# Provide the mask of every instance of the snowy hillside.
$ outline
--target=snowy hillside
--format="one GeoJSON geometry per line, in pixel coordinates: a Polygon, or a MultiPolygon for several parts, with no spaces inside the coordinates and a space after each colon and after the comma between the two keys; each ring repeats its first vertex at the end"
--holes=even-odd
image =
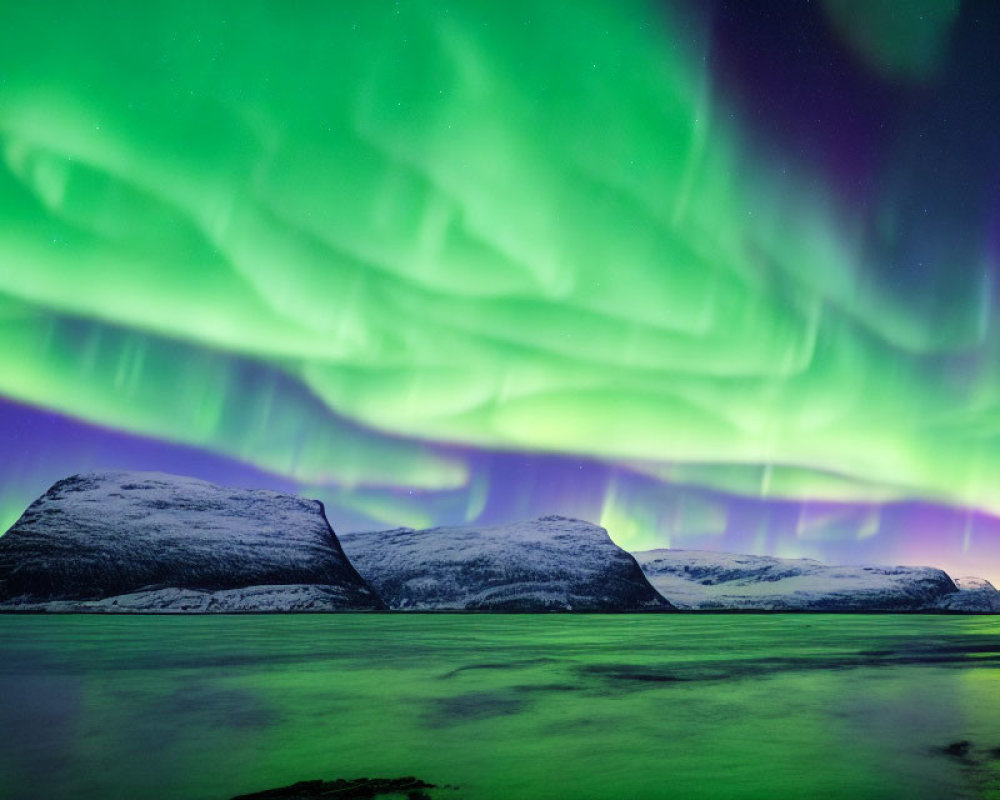
{"type": "Polygon", "coordinates": [[[159,473],[105,472],[74,476],[60,481],[29,507],[0,543],[0,608],[25,610],[138,611],[258,611],[372,609],[383,605],[349,563],[325,517],[321,503],[272,492],[225,488],[198,480],[159,473]]]}
{"type": "Polygon", "coordinates": [[[614,544],[604,529],[587,522],[550,515],[534,520],[493,527],[451,527],[417,531],[408,529],[342,535],[341,540],[350,559],[392,609],[419,610],[610,611],[670,609],[669,605],[657,595],[631,556],[614,544]]]}
{"type": "Polygon", "coordinates": [[[958,593],[957,587],[942,570],[926,567],[828,566],[812,559],[793,559],[699,551],[660,549],[633,553],[651,583],[666,598],[680,609],[751,609],[770,610],[901,611],[937,608],[958,593]]]}
{"type": "Polygon", "coordinates": [[[987,580],[975,577],[960,577],[953,579],[960,592],[946,596],[939,604],[939,607],[950,610],[983,613],[1000,613],[1000,592],[987,580]]]}

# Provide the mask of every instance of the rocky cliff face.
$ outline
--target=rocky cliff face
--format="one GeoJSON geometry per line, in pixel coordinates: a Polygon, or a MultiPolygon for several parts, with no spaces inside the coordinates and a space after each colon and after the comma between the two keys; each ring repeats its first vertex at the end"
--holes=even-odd
{"type": "Polygon", "coordinates": [[[809,559],[791,559],[710,552],[660,549],[633,553],[651,583],[668,600],[681,609],[739,609],[817,611],[907,611],[936,609],[959,593],[955,583],[941,570],[925,567],[831,566],[809,559]]]}
{"type": "Polygon", "coordinates": [[[7,610],[177,612],[284,611],[321,611],[382,608],[382,602],[350,564],[325,517],[321,503],[272,492],[225,488],[197,480],[158,473],[105,472],[74,476],[58,482],[30,507],[0,541],[0,607],[7,610]]]}
{"type": "Polygon", "coordinates": [[[354,564],[392,609],[414,610],[595,611],[666,610],[672,608],[652,588],[633,558],[614,544],[604,529],[580,520],[553,516],[495,527],[451,527],[417,531],[408,529],[342,535],[343,546],[354,564]]]}

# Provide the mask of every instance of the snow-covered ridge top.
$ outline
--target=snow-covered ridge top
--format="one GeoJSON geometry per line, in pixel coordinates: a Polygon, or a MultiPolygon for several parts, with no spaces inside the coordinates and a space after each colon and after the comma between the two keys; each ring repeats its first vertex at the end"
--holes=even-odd
{"type": "Polygon", "coordinates": [[[544,525],[548,527],[580,527],[585,529],[606,532],[604,528],[594,523],[582,519],[555,515],[545,515],[506,522],[489,524],[473,522],[436,526],[424,528],[414,528],[405,526],[389,529],[373,529],[350,531],[346,535],[382,534],[392,532],[399,532],[416,531],[422,533],[447,530],[470,529],[485,532],[491,530],[505,530],[525,526],[544,525]]]}
{"type": "Polygon", "coordinates": [[[940,569],[928,566],[874,565],[830,565],[811,558],[792,558],[698,550],[668,549],[662,548],[632,552],[640,564],[668,569],[677,564],[690,567],[703,566],[712,568],[718,571],[729,571],[746,576],[756,571],[772,570],[779,568],[794,570],[795,574],[807,574],[839,572],[845,575],[865,573],[884,575],[911,575],[917,572],[942,573],[940,569]]]}
{"type": "Polygon", "coordinates": [[[970,576],[962,576],[953,579],[956,585],[960,590],[965,591],[988,590],[997,591],[994,585],[989,581],[982,578],[970,576]]]}
{"type": "Polygon", "coordinates": [[[599,525],[580,519],[550,514],[546,516],[492,525],[443,525],[433,528],[394,528],[383,531],[358,531],[340,534],[341,539],[365,536],[396,537],[413,540],[412,533],[421,536],[444,535],[457,542],[470,537],[477,540],[483,537],[494,537],[501,536],[513,542],[524,542],[543,543],[547,540],[560,540],[578,534],[601,537],[614,544],[607,531],[599,525]]]}
{"type": "Polygon", "coordinates": [[[158,471],[121,470],[107,469],[75,474],[57,481],[39,500],[50,494],[60,492],[66,497],[65,488],[78,493],[91,492],[97,494],[102,492],[111,497],[122,489],[143,491],[154,495],[158,492],[174,496],[181,490],[187,495],[216,496],[220,492],[226,491],[243,496],[254,496],[264,499],[292,500],[304,504],[316,504],[321,502],[267,489],[253,489],[217,484],[197,478],[158,471]]]}

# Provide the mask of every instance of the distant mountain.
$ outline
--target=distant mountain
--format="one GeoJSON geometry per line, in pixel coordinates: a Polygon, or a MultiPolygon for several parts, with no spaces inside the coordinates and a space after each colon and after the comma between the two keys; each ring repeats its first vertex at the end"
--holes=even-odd
{"type": "Polygon", "coordinates": [[[614,544],[604,529],[584,521],[549,515],[535,520],[491,527],[448,527],[425,530],[400,529],[380,532],[344,534],[341,539],[348,556],[391,609],[412,610],[575,611],[627,611],[668,610],[673,608],[651,587],[633,557],[614,544]]]}
{"type": "Polygon", "coordinates": [[[972,593],[962,592],[942,570],[926,567],[829,566],[810,559],[794,559],[700,551],[658,549],[633,553],[651,583],[663,596],[680,609],[735,609],[826,611],[910,611],[960,607],[950,605],[968,597],[968,606],[959,610],[986,610],[975,606],[972,593]]]}
{"type": "Polygon", "coordinates": [[[198,480],[159,473],[105,472],[73,476],[55,483],[0,539],[0,610],[167,612],[317,611],[377,609],[385,607],[346,558],[319,502],[271,492],[225,488],[198,480]]]}
{"type": "Polygon", "coordinates": [[[960,592],[949,595],[941,600],[939,607],[951,610],[984,613],[1000,613],[1000,592],[987,580],[975,577],[960,577],[953,579],[960,592]]]}
{"type": "Polygon", "coordinates": [[[0,539],[0,611],[227,613],[395,609],[413,611],[654,611],[684,609],[716,610],[887,611],[944,610],[1000,614],[1000,591],[978,577],[952,580],[943,571],[926,567],[828,566],[813,560],[662,549],[629,554],[614,544],[603,527],[555,515],[506,525],[405,529],[335,536],[320,502],[272,492],[226,488],[195,479],[156,473],[110,471],[73,476],[55,483],[0,539]]]}

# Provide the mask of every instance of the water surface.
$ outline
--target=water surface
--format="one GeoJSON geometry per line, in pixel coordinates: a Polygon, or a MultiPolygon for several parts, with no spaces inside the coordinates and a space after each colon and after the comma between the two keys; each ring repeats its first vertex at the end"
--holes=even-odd
{"type": "Polygon", "coordinates": [[[808,615],[367,615],[192,617],[0,616],[0,797],[18,800],[141,798],[216,800],[312,778],[413,775],[442,786],[434,797],[473,800],[479,798],[1000,798],[1000,619],[985,617],[808,615]]]}

